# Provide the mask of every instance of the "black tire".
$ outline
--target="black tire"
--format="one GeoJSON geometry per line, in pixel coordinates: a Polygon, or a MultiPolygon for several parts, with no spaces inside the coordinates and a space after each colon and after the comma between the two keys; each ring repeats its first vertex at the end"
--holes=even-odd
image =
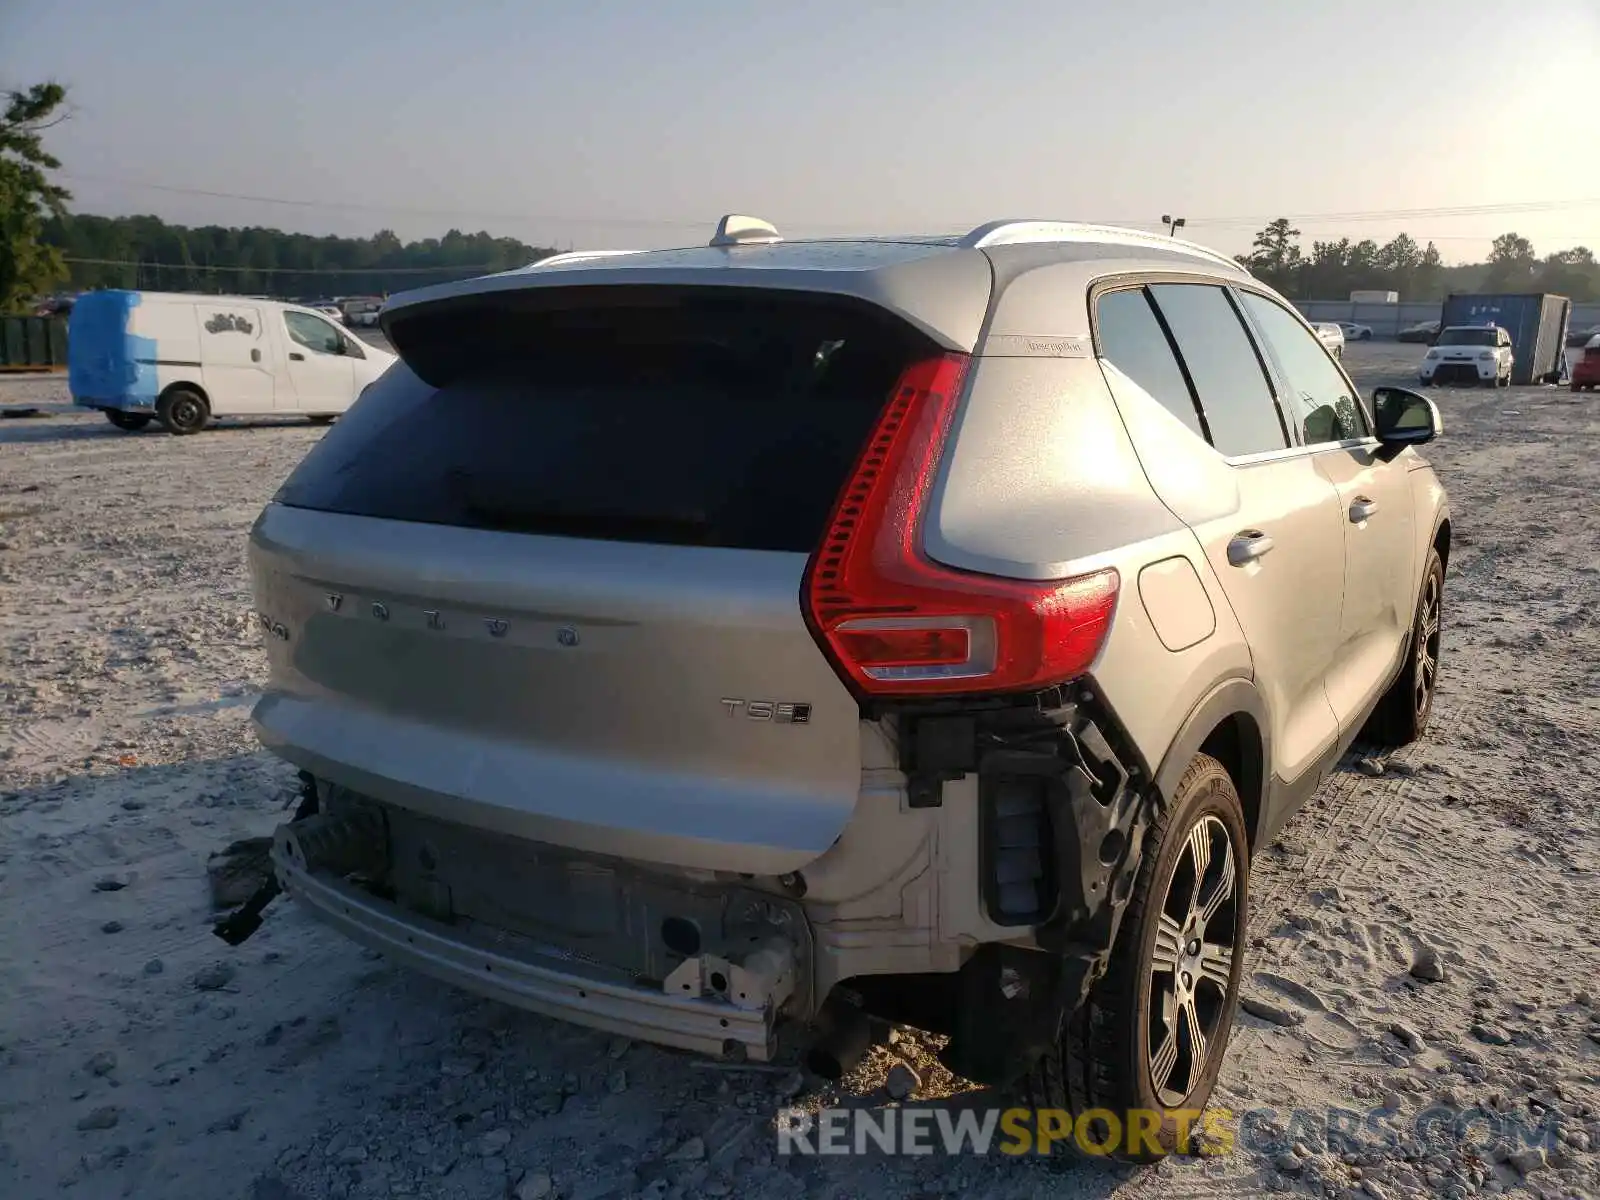
{"type": "MultiPolygon", "coordinates": [[[[1086,1004],[1068,1019],[1054,1052],[1045,1056],[1024,1081],[1025,1102],[1034,1109],[1065,1109],[1076,1117],[1092,1109],[1108,1109],[1122,1124],[1111,1156],[1127,1161],[1151,1162],[1173,1152],[1193,1149],[1199,1121],[1179,1122],[1182,1110],[1203,1110],[1215,1083],[1237,1009],[1248,906],[1249,846],[1236,785],[1220,762],[1202,753],[1191,762],[1172,801],[1151,828],[1106,975],[1095,985],[1086,1004]],[[1231,937],[1173,920],[1172,912],[1194,908],[1182,897],[1214,896],[1231,871],[1231,887],[1209,917],[1231,923],[1231,937]],[[1181,1087],[1158,1088],[1153,1059],[1168,1043],[1155,1037],[1157,1029],[1167,1029],[1173,1047],[1163,1081],[1175,1084],[1181,1059],[1184,1069],[1181,1087]],[[1130,1144],[1131,1118],[1159,1114],[1155,1146],[1130,1144]],[[1206,830],[1208,871],[1193,871],[1194,845],[1200,829],[1206,830]],[[1192,1012],[1202,1028],[1205,1050],[1196,1061],[1187,1016],[1192,1012]],[[1177,999],[1181,980],[1192,983],[1194,1002],[1186,1009],[1177,999]],[[1176,965],[1165,971],[1156,969],[1157,946],[1176,965]],[[1182,971],[1179,964],[1210,963],[1206,970],[1182,971]],[[1214,952],[1222,944],[1229,948],[1226,968],[1214,952]],[[1203,947],[1201,959],[1186,953],[1195,944],[1203,947]]],[[[1109,1131],[1101,1129],[1095,1140],[1109,1141],[1109,1131]]]]}
{"type": "Polygon", "coordinates": [[[154,418],[151,414],[127,412],[122,410],[106,409],[105,414],[110,423],[120,430],[131,432],[137,432],[147,427],[154,418]]]}
{"type": "Polygon", "coordinates": [[[336,418],[336,414],[314,414],[307,417],[310,423],[317,425],[327,425],[332,423],[336,418]]]}
{"type": "Polygon", "coordinates": [[[1417,740],[1424,734],[1430,717],[1437,685],[1442,635],[1444,568],[1437,549],[1430,549],[1401,671],[1380,700],[1368,721],[1364,732],[1368,740],[1387,746],[1405,746],[1417,740]]]}
{"type": "Polygon", "coordinates": [[[1363,331],[1358,336],[1357,340],[1364,341],[1371,340],[1373,335],[1370,331],[1363,331]]]}
{"type": "Polygon", "coordinates": [[[186,435],[195,433],[205,428],[210,419],[209,407],[205,399],[199,392],[187,387],[175,386],[164,392],[157,404],[157,413],[165,429],[173,435],[186,435]]]}

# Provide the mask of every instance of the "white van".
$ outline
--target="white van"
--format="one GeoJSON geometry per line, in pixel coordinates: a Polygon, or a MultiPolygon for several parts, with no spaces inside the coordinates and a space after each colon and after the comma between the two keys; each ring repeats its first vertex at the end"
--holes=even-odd
{"type": "Polygon", "coordinates": [[[246,297],[108,290],[84,293],[74,306],[68,329],[69,386],[75,405],[103,411],[117,428],[139,431],[156,418],[173,434],[195,433],[216,417],[302,414],[315,421],[329,421],[342,412],[396,360],[394,355],[365,343],[310,308],[246,297]]]}

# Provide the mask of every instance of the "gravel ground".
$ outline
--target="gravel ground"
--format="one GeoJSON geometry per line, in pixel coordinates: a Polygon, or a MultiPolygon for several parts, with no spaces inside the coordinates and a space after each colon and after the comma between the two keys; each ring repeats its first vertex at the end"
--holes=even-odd
{"type": "MultiPolygon", "coordinates": [[[[968,1087],[937,1068],[932,1038],[902,1030],[836,1090],[789,1072],[729,1071],[481,1002],[367,956],[281,901],[260,933],[237,951],[211,937],[206,857],[234,839],[269,832],[293,796],[293,773],[256,749],[246,717],[264,673],[242,557],[247,524],[321,431],[299,422],[231,424],[189,439],[119,433],[98,417],[62,412],[63,381],[0,380],[0,405],[41,405],[56,415],[0,422],[0,1016],[0,1196],[371,1197],[878,1196],[1162,1196],[1260,1193],[1462,1196],[1486,1191],[1572,1197],[1600,1193],[1600,816],[1600,641],[1596,632],[1600,399],[1549,389],[1438,392],[1448,433],[1429,453],[1451,490],[1457,531],[1449,572],[1443,684],[1428,740],[1385,761],[1354,756],[1256,862],[1246,998],[1214,1104],[1237,1113],[1270,1108],[1277,1142],[1143,1170],[979,1158],[778,1157],[771,1125],[782,1102],[885,1104],[891,1067],[912,1067],[917,1101],[947,1106],[968,1087]],[[1432,1101],[1553,1123],[1556,1151],[1502,1156],[1400,1141],[1341,1153],[1292,1113],[1382,1109],[1407,1119],[1432,1101]]],[[[1348,359],[1362,385],[1412,380],[1418,347],[1352,345],[1348,359]]]]}

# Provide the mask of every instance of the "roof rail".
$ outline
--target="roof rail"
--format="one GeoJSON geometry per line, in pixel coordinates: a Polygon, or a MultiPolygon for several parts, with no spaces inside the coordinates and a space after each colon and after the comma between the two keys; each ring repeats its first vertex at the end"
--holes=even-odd
{"type": "Polygon", "coordinates": [[[571,262],[639,253],[641,251],[612,249],[608,250],[574,251],[558,253],[539,260],[529,265],[530,268],[539,268],[571,262]]]}
{"type": "Polygon", "coordinates": [[[981,225],[963,237],[960,244],[966,248],[982,249],[993,246],[1036,243],[1106,243],[1178,250],[1244,271],[1245,267],[1235,259],[1211,248],[1190,241],[1128,228],[1072,222],[1041,220],[1000,220],[981,225]]]}

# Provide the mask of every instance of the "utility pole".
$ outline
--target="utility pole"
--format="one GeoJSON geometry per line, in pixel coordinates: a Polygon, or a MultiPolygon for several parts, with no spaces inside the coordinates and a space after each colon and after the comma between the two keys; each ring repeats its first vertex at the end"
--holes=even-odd
{"type": "Polygon", "coordinates": [[[1163,225],[1169,229],[1169,236],[1175,236],[1177,229],[1186,226],[1186,219],[1182,217],[1175,217],[1168,215],[1163,215],[1161,219],[1163,225]]]}

